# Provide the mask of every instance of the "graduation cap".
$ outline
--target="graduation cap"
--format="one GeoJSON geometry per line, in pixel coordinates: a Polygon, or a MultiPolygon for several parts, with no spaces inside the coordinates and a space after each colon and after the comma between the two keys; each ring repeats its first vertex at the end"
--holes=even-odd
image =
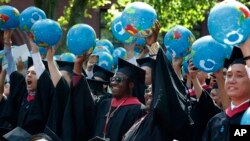
{"type": "MultiPolygon", "coordinates": [[[[73,72],[74,64],[73,62],[61,61],[57,60],[56,62],[59,67],[59,70],[63,70],[68,72],[72,74],[73,72]]],[[[32,66],[33,65],[33,61],[32,57],[28,57],[28,68],[32,66]]],[[[48,65],[47,61],[43,60],[42,61],[44,65],[46,70],[50,70],[48,69],[48,65]]],[[[86,72],[83,70],[82,71],[85,76],[87,76],[86,72]]]]}
{"type": "Polygon", "coordinates": [[[31,134],[30,134],[26,131],[20,127],[17,127],[15,128],[4,135],[3,136],[4,139],[8,141],[26,141],[30,140],[31,136],[31,134]]]}
{"type": "MultiPolygon", "coordinates": [[[[0,127],[0,137],[1,137],[7,133],[11,131],[13,129],[2,127],[0,127]]],[[[3,138],[0,139],[1,140],[3,138]]]]}
{"type": "Polygon", "coordinates": [[[113,77],[114,75],[114,73],[103,68],[95,64],[93,70],[93,77],[96,77],[94,76],[102,78],[104,81],[109,82],[110,81],[110,77],[113,77]]]}
{"type": "Polygon", "coordinates": [[[246,64],[244,60],[243,59],[243,55],[241,49],[238,47],[233,47],[233,49],[231,55],[229,59],[225,59],[224,63],[224,67],[227,68],[231,65],[234,64],[244,64],[244,65],[246,64]]]}
{"type": "Polygon", "coordinates": [[[142,103],[145,103],[144,96],[145,88],[145,70],[141,69],[141,68],[130,63],[120,58],[118,58],[118,68],[117,72],[120,72],[126,75],[129,79],[133,81],[135,86],[134,87],[133,96],[137,97],[142,103]]]}
{"type": "Polygon", "coordinates": [[[136,66],[131,63],[120,58],[118,58],[118,68],[117,72],[120,72],[124,74],[130,79],[140,83],[145,83],[145,70],[141,69],[140,67],[136,66]]]}
{"type": "Polygon", "coordinates": [[[110,83],[106,81],[102,81],[93,79],[87,79],[87,81],[90,87],[91,91],[93,91],[102,92],[103,90],[103,85],[107,85],[110,83]]]}
{"type": "Polygon", "coordinates": [[[54,133],[56,132],[53,132],[47,125],[44,131],[45,134],[51,138],[51,140],[56,141],[61,141],[61,139],[54,133]]]}
{"type": "Polygon", "coordinates": [[[151,68],[153,68],[154,64],[155,64],[155,60],[150,57],[144,57],[146,58],[141,58],[136,60],[139,66],[144,67],[142,66],[147,66],[151,68]]]}

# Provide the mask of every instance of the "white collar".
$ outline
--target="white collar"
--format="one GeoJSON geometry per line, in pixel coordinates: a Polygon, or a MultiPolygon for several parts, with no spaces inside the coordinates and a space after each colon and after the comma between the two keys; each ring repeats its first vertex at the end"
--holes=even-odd
{"type": "Polygon", "coordinates": [[[236,106],[232,103],[234,102],[231,102],[231,110],[235,110],[234,109],[239,107],[244,104],[250,101],[250,99],[247,100],[236,106]]]}

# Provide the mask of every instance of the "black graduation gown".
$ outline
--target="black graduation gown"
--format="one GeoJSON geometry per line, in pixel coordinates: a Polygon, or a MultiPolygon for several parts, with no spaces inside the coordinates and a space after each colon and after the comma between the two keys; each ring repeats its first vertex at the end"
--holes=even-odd
{"type": "Polygon", "coordinates": [[[82,76],[77,85],[73,87],[71,84],[71,90],[68,99],[66,107],[63,118],[63,132],[62,139],[65,141],[86,141],[90,139],[92,137],[94,128],[95,110],[95,104],[93,98],[92,98],[90,90],[86,80],[84,76],[82,76]]]}
{"type": "Polygon", "coordinates": [[[8,98],[8,100],[5,106],[5,108],[1,114],[2,117],[8,122],[12,125],[12,128],[16,127],[17,125],[19,110],[19,109],[21,106],[22,101],[24,96],[27,92],[26,84],[25,79],[22,74],[21,74],[16,71],[12,73],[11,72],[10,79],[10,94],[8,98]]]}
{"type": "Polygon", "coordinates": [[[4,113],[2,114],[5,114],[5,119],[7,119],[11,124],[12,122],[13,127],[18,126],[22,127],[24,129],[31,134],[35,134],[43,132],[44,129],[47,121],[50,109],[51,99],[53,95],[54,91],[53,85],[48,72],[44,71],[38,80],[37,85],[37,89],[35,97],[35,100],[28,102],[26,98],[28,94],[25,79],[21,74],[17,72],[13,72],[10,76],[10,94],[8,102],[6,106],[7,106],[4,113]]]}
{"type": "MultiPolygon", "coordinates": [[[[223,112],[219,113],[212,118],[210,119],[208,123],[205,131],[202,138],[202,141],[229,141],[230,139],[229,129],[229,125],[240,125],[241,119],[243,115],[246,110],[245,110],[236,114],[231,117],[227,116],[225,112],[223,112]]],[[[250,106],[250,103],[249,104],[250,106]]]]}
{"type": "Polygon", "coordinates": [[[191,111],[191,116],[194,122],[193,135],[193,141],[201,141],[202,137],[203,134],[206,128],[206,126],[209,120],[215,115],[221,112],[222,111],[219,107],[215,105],[212,99],[206,91],[202,91],[202,93],[200,97],[198,102],[195,103],[191,111]]]}
{"type": "Polygon", "coordinates": [[[49,116],[51,105],[52,98],[54,94],[54,87],[50,77],[49,73],[45,70],[42,74],[38,80],[37,85],[37,89],[34,102],[29,104],[31,104],[27,109],[27,105],[25,105],[27,94],[23,98],[23,102],[20,109],[19,114],[18,125],[27,131],[31,134],[35,134],[43,132],[49,116]]]}
{"type": "Polygon", "coordinates": [[[63,126],[62,128],[63,121],[63,117],[65,109],[67,103],[68,97],[70,93],[70,87],[67,82],[63,77],[61,77],[55,89],[55,93],[53,96],[50,113],[47,124],[47,128],[48,126],[58,137],[62,138],[62,132],[63,126]]]}
{"type": "MultiPolygon", "coordinates": [[[[106,138],[109,138],[110,140],[111,141],[121,141],[123,136],[134,123],[144,115],[145,115],[144,111],[142,109],[142,105],[140,104],[135,104],[131,105],[125,105],[118,108],[118,109],[113,115],[110,119],[109,123],[107,127],[107,133],[106,138]]],[[[111,103],[112,99],[110,97],[109,99],[105,99],[101,101],[102,102],[98,104],[97,110],[96,123],[94,136],[104,137],[104,128],[107,116],[111,103]]],[[[111,112],[116,108],[112,107],[111,110],[111,112]]]]}
{"type": "Polygon", "coordinates": [[[127,134],[123,141],[150,141],[154,140],[161,141],[172,141],[173,139],[177,139],[181,141],[190,141],[190,130],[192,127],[192,121],[189,115],[189,108],[190,104],[185,96],[186,94],[185,88],[184,86],[175,73],[171,65],[166,58],[164,54],[162,49],[159,49],[157,56],[155,72],[153,78],[154,78],[153,85],[153,97],[151,105],[151,109],[148,115],[141,121],[140,125],[131,128],[132,132],[127,134]]]}

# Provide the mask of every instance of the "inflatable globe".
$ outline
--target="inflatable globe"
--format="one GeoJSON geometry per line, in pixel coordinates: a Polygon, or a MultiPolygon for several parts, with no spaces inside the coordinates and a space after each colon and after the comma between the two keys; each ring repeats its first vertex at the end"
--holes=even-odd
{"type": "Polygon", "coordinates": [[[105,46],[98,46],[96,47],[95,47],[92,53],[94,54],[98,54],[100,52],[106,52],[110,54],[110,53],[109,49],[105,46]]]}
{"type": "Polygon", "coordinates": [[[146,46],[145,47],[146,42],[144,38],[137,38],[134,49],[135,51],[136,52],[140,54],[140,53],[146,46]]]}
{"type": "Polygon", "coordinates": [[[39,51],[41,55],[45,55],[46,57],[47,53],[47,50],[45,49],[47,48],[39,47],[39,51]]]}
{"type": "Polygon", "coordinates": [[[115,49],[112,56],[113,56],[114,61],[114,65],[117,65],[118,61],[118,57],[123,59],[126,60],[127,56],[127,52],[126,51],[123,47],[119,47],[115,49]]]}
{"type": "Polygon", "coordinates": [[[122,43],[131,43],[135,41],[136,39],[135,37],[130,35],[130,34],[126,32],[122,25],[122,23],[120,19],[120,16],[119,16],[117,17],[113,20],[113,21],[111,25],[112,34],[116,40],[117,40],[122,43]]]}
{"type": "Polygon", "coordinates": [[[20,25],[19,23],[19,27],[23,30],[27,32],[30,32],[31,28],[36,21],[37,23],[37,21],[42,19],[46,19],[46,15],[44,11],[36,7],[32,6],[25,9],[25,10],[21,12],[19,19],[20,25]]]}
{"type": "Polygon", "coordinates": [[[230,45],[236,45],[241,43],[244,42],[249,35],[250,31],[250,18],[249,20],[250,13],[249,9],[244,5],[239,2],[235,1],[224,1],[214,6],[211,10],[208,17],[208,29],[211,36],[216,40],[221,43],[224,43],[230,45]]]}
{"type": "Polygon", "coordinates": [[[32,26],[31,31],[33,40],[38,46],[45,47],[53,46],[57,44],[61,38],[62,34],[62,30],[60,26],[56,21],[49,19],[43,19],[38,21],[32,26]]]}
{"type": "Polygon", "coordinates": [[[189,61],[192,57],[191,53],[190,55],[189,53],[187,56],[183,58],[182,67],[182,68],[184,74],[189,73],[188,67],[189,65],[189,61]]]}
{"type": "Polygon", "coordinates": [[[127,5],[122,13],[121,17],[121,21],[123,26],[126,31],[132,35],[137,37],[142,38],[146,37],[152,34],[152,26],[153,28],[157,19],[157,15],[155,10],[149,5],[143,2],[134,2],[127,5]]]}
{"type": "Polygon", "coordinates": [[[225,51],[227,47],[226,45],[220,43],[215,40],[210,36],[205,36],[201,38],[200,38],[193,43],[191,52],[193,63],[198,69],[208,73],[217,71],[223,67],[224,61],[226,57],[225,51]]]}
{"type": "Polygon", "coordinates": [[[60,55],[54,55],[53,58],[55,60],[59,60],[60,62],[61,58],[60,60],[60,55]]]}
{"type": "Polygon", "coordinates": [[[101,46],[106,46],[107,48],[110,52],[112,54],[114,50],[114,46],[113,45],[109,40],[105,39],[100,39],[102,40],[96,40],[96,47],[101,46]]]}
{"type": "Polygon", "coordinates": [[[241,119],[240,125],[250,125],[250,106],[244,113],[241,119]]]}
{"type": "Polygon", "coordinates": [[[99,52],[97,55],[99,56],[99,60],[98,65],[102,67],[107,70],[112,71],[113,62],[113,58],[112,55],[106,52],[99,52]]]}
{"type": "Polygon", "coordinates": [[[172,27],[166,34],[164,38],[164,44],[165,46],[171,53],[175,58],[184,57],[188,54],[190,53],[191,48],[192,44],[195,40],[195,38],[191,31],[184,27],[180,25],[179,25],[172,27]]]}
{"type": "Polygon", "coordinates": [[[76,55],[81,55],[87,51],[92,48],[93,49],[95,45],[96,38],[96,34],[93,28],[90,26],[86,24],[77,24],[75,25],[69,29],[67,36],[67,46],[70,52],[76,55]]]}
{"type": "Polygon", "coordinates": [[[76,57],[75,56],[74,54],[67,52],[68,53],[64,53],[60,55],[60,61],[73,62],[74,62],[76,57]]]}
{"type": "Polygon", "coordinates": [[[14,29],[18,27],[19,23],[19,16],[20,14],[18,10],[14,7],[6,5],[2,5],[1,7],[0,5],[0,29],[3,30],[14,29]]]}

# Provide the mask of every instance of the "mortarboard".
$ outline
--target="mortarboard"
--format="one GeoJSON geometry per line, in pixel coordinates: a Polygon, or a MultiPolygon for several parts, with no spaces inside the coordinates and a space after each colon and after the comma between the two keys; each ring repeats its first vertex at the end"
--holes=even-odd
{"type": "Polygon", "coordinates": [[[145,70],[144,70],[139,67],[132,64],[127,61],[124,60],[120,58],[118,58],[118,71],[116,72],[121,72],[127,76],[127,77],[136,82],[143,83],[144,85],[145,81],[145,70]]]}
{"type": "Polygon", "coordinates": [[[102,92],[103,90],[103,85],[107,85],[110,83],[106,81],[102,81],[93,79],[87,79],[87,81],[90,87],[91,91],[93,91],[102,92]]]}
{"type": "Polygon", "coordinates": [[[120,72],[124,74],[131,80],[135,83],[134,84],[133,96],[137,97],[140,102],[145,103],[144,95],[145,91],[145,70],[141,69],[141,68],[130,63],[120,58],[118,58],[118,68],[117,72],[120,72]]]}
{"type": "Polygon", "coordinates": [[[91,138],[90,140],[87,141],[105,141],[105,139],[97,136],[93,137],[95,138],[91,138]]]}
{"type": "Polygon", "coordinates": [[[150,57],[144,57],[146,58],[141,58],[136,60],[138,64],[140,67],[145,66],[149,66],[147,67],[153,68],[154,64],[155,64],[155,60],[150,57]]]}
{"type": "Polygon", "coordinates": [[[61,141],[61,139],[50,129],[47,125],[44,131],[45,134],[50,137],[52,141],[61,141]]]}
{"type": "Polygon", "coordinates": [[[2,127],[0,127],[0,141],[4,140],[2,141],[6,140],[6,139],[2,137],[4,135],[12,130],[13,129],[2,127]]]}
{"type": "Polygon", "coordinates": [[[31,137],[31,135],[26,131],[20,127],[17,127],[15,128],[9,132],[4,135],[3,138],[7,140],[8,141],[28,141],[31,137]]]}
{"type": "Polygon", "coordinates": [[[114,73],[103,68],[95,64],[93,70],[93,77],[97,76],[98,77],[102,78],[104,81],[109,82],[110,81],[110,77],[114,76],[114,73]]]}
{"type": "Polygon", "coordinates": [[[225,59],[224,63],[224,67],[227,68],[231,65],[234,64],[245,64],[245,61],[243,59],[243,55],[241,49],[238,47],[233,47],[233,49],[231,55],[229,59],[225,59]]]}

